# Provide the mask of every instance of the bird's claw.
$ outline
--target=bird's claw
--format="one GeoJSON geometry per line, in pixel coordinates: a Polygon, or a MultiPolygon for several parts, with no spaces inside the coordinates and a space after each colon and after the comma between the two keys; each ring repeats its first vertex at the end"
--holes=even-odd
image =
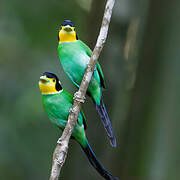
{"type": "Polygon", "coordinates": [[[69,113],[74,113],[75,112],[73,108],[70,108],[69,113]]]}
{"type": "Polygon", "coordinates": [[[60,137],[57,142],[57,144],[61,144],[60,145],[62,144],[62,139],[60,137]]]}
{"type": "Polygon", "coordinates": [[[81,93],[78,91],[74,94],[74,98],[72,98],[82,103],[84,103],[86,98],[84,97],[86,96],[81,97],[81,93]]]}
{"type": "Polygon", "coordinates": [[[95,66],[93,69],[89,63],[87,66],[88,69],[89,67],[91,72],[92,70],[92,72],[96,70],[95,66]]]}

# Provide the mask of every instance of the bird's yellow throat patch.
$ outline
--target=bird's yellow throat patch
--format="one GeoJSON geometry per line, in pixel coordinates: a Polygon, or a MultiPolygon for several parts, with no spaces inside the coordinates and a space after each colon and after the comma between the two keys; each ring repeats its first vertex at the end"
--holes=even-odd
{"type": "Polygon", "coordinates": [[[56,90],[55,85],[56,82],[52,79],[50,78],[45,77],[47,76],[42,76],[39,82],[39,87],[42,94],[55,94],[60,92],[56,90]]]}
{"type": "Polygon", "coordinates": [[[54,94],[59,92],[54,88],[56,87],[53,86],[49,86],[45,85],[40,82],[39,83],[39,87],[42,94],[54,94]]]}
{"type": "Polygon", "coordinates": [[[76,32],[75,32],[73,27],[72,26],[72,31],[70,32],[65,31],[63,27],[62,28],[59,32],[59,43],[69,42],[73,42],[77,40],[76,36],[76,32]]]}

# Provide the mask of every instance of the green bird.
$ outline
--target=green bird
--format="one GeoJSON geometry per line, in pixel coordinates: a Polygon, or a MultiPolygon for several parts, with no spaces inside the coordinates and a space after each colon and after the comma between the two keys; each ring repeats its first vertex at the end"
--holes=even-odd
{"type": "MultiPolygon", "coordinates": [[[[58,53],[60,61],[64,70],[66,74],[73,83],[74,84],[78,87],[79,87],[86,69],[90,59],[92,52],[90,48],[80,40],[78,40],[78,37],[75,30],[74,24],[69,20],[64,20],[64,21],[61,25],[59,32],[58,39],[59,42],[58,47],[58,53]]],[[[102,93],[103,88],[105,88],[105,85],[104,76],[100,65],[97,61],[94,72],[87,90],[87,94],[91,97],[94,103],[99,114],[107,134],[113,147],[116,147],[116,139],[114,135],[110,119],[109,118],[105,106],[103,102],[102,93]]]]}
{"type": "MultiPolygon", "coordinates": [[[[68,118],[69,112],[72,107],[73,103],[73,96],[63,89],[58,78],[55,74],[48,72],[44,72],[46,73],[41,74],[39,82],[39,87],[42,94],[42,102],[44,109],[48,116],[51,122],[62,132],[64,129],[68,120],[68,118]]],[[[80,145],[83,150],[87,156],[89,161],[91,164],[105,180],[118,180],[118,178],[113,176],[101,165],[99,161],[96,157],[90,146],[86,137],[85,131],[86,127],[86,119],[84,114],[82,110],[81,110],[76,124],[72,133],[72,139],[75,139],[80,145]]]]}

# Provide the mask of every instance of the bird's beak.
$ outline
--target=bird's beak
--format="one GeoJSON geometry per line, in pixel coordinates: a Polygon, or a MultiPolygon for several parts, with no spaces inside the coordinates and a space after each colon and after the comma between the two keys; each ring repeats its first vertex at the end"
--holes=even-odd
{"type": "Polygon", "coordinates": [[[42,83],[46,83],[50,81],[49,80],[46,76],[41,76],[40,79],[41,84],[42,83]]]}
{"type": "Polygon", "coordinates": [[[63,30],[67,31],[65,32],[69,32],[73,31],[73,27],[69,26],[71,25],[67,25],[63,27],[63,30]]]}

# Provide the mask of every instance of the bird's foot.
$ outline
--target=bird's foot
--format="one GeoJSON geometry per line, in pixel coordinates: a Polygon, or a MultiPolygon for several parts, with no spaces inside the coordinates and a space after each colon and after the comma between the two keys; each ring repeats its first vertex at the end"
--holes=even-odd
{"type": "Polygon", "coordinates": [[[61,145],[62,144],[62,140],[61,137],[60,137],[57,142],[57,144],[61,145]]]}
{"type": "Polygon", "coordinates": [[[86,96],[81,96],[81,94],[78,90],[74,95],[74,99],[82,103],[84,103],[86,98],[84,97],[86,96]]]}
{"type": "Polygon", "coordinates": [[[87,68],[89,68],[91,72],[92,70],[92,72],[96,70],[95,66],[93,69],[89,63],[87,66],[87,68]]]}
{"type": "Polygon", "coordinates": [[[72,108],[70,108],[69,113],[75,113],[75,110],[72,108]]]}

